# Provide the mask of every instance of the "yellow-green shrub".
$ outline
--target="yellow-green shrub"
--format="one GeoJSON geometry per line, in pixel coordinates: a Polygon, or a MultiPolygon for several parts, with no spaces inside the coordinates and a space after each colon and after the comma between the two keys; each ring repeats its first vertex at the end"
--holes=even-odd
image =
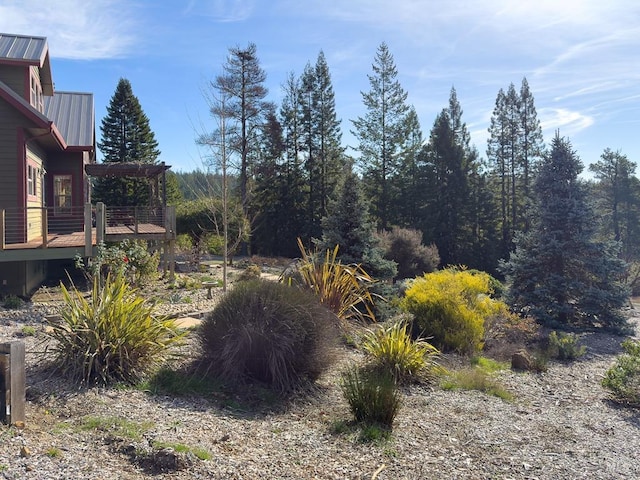
{"type": "Polygon", "coordinates": [[[414,336],[419,335],[430,339],[440,350],[452,350],[462,353],[471,354],[478,351],[482,348],[484,332],[484,323],[487,318],[507,308],[506,304],[491,298],[490,275],[480,272],[470,272],[460,268],[449,268],[416,278],[410,284],[401,303],[401,309],[414,315],[414,336]]]}

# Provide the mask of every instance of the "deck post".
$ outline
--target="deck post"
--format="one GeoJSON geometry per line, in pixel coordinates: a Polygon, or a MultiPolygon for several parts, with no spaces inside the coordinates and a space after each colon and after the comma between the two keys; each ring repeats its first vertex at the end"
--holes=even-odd
{"type": "Polygon", "coordinates": [[[47,209],[42,207],[41,214],[42,239],[42,246],[43,248],[47,248],[48,242],[48,220],[47,209]]]}
{"type": "Polygon", "coordinates": [[[18,341],[0,344],[0,420],[11,425],[20,424],[24,424],[25,420],[26,386],[25,367],[25,346],[24,342],[18,341]]]}
{"type": "Polygon", "coordinates": [[[175,278],[175,256],[176,222],[176,213],[175,206],[165,206],[165,230],[166,234],[165,241],[165,254],[168,253],[169,273],[169,278],[172,282],[175,278]],[[169,251],[166,252],[167,245],[169,251]]]}
{"type": "Polygon", "coordinates": [[[5,209],[1,209],[0,212],[0,250],[4,250],[5,248],[5,209]]]}
{"type": "Polygon", "coordinates": [[[98,245],[104,242],[106,225],[105,210],[105,204],[99,201],[96,205],[96,241],[97,245],[98,245]]]}
{"type": "Polygon", "coordinates": [[[85,245],[85,257],[90,257],[92,254],[92,228],[93,224],[92,219],[92,206],[90,203],[86,203],[84,207],[84,223],[85,245]]]}

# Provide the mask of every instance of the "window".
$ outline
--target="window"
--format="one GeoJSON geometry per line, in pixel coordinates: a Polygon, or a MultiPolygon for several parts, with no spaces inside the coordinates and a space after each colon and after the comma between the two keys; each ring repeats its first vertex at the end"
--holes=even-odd
{"type": "Polygon", "coordinates": [[[70,214],[72,205],[72,179],[71,175],[56,175],[53,179],[54,209],[55,214],[70,214]]]}
{"type": "Polygon", "coordinates": [[[41,85],[39,79],[36,75],[32,73],[30,80],[30,101],[31,105],[39,111],[42,112],[44,111],[44,100],[41,85]]]}
{"type": "Polygon", "coordinates": [[[27,194],[30,196],[36,196],[37,180],[37,174],[38,172],[36,167],[29,164],[27,166],[27,194]]]}

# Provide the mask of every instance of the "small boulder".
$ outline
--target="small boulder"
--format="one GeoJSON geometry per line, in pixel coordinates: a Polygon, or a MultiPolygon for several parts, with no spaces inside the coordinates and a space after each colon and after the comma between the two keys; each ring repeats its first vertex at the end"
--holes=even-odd
{"type": "Polygon", "coordinates": [[[534,361],[530,354],[525,350],[519,350],[512,355],[511,362],[511,368],[515,370],[528,371],[532,370],[534,363],[534,361]]]}

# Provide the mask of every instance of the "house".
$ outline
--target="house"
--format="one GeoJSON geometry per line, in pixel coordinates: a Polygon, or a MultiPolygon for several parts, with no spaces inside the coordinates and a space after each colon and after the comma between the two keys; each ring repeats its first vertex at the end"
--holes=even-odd
{"type": "Polygon", "coordinates": [[[46,279],[48,262],[72,259],[78,255],[88,257],[95,255],[97,245],[102,242],[117,242],[127,238],[142,239],[159,245],[164,251],[164,265],[173,274],[173,256],[175,241],[175,208],[166,206],[165,173],[170,167],[163,164],[96,164],[95,117],[93,95],[89,93],[55,91],[47,40],[41,37],[0,33],[0,295],[10,293],[26,296],[46,279]],[[91,206],[91,176],[145,177],[161,201],[145,207],[91,206]]]}
{"type": "MultiPolygon", "coordinates": [[[[43,238],[43,228],[52,225],[73,230],[77,223],[82,230],[84,204],[90,200],[90,181],[84,169],[85,165],[94,163],[96,158],[94,101],[92,93],[63,92],[55,90],[46,38],[40,37],[0,33],[0,209],[2,209],[3,249],[5,244],[28,244],[43,238]]],[[[51,251],[48,255],[27,254],[14,249],[0,260],[0,292],[10,292],[24,295],[40,284],[45,277],[47,260],[55,256],[51,251]]]]}

